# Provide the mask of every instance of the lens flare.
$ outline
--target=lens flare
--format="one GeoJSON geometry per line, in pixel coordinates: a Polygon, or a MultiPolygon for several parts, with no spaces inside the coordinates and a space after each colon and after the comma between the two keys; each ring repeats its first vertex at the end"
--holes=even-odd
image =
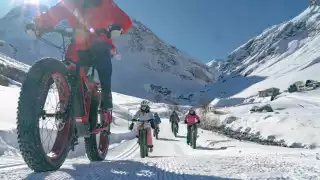
{"type": "Polygon", "coordinates": [[[35,4],[39,4],[39,1],[41,0],[24,0],[25,3],[35,4]]]}

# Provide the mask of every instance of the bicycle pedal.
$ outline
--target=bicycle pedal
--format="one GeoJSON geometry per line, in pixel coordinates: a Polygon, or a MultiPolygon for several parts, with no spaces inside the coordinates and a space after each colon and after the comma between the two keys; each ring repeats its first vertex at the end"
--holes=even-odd
{"type": "Polygon", "coordinates": [[[109,131],[107,129],[109,128],[107,127],[102,127],[104,128],[99,128],[92,131],[91,134],[103,133],[103,131],[109,131]]]}
{"type": "Polygon", "coordinates": [[[74,143],[74,145],[78,145],[79,143],[80,142],[76,141],[72,143],[74,143]]]}
{"type": "Polygon", "coordinates": [[[75,146],[79,144],[78,140],[76,140],[78,139],[74,137],[71,141],[73,141],[71,143],[70,150],[74,151],[75,150],[75,146]]]}

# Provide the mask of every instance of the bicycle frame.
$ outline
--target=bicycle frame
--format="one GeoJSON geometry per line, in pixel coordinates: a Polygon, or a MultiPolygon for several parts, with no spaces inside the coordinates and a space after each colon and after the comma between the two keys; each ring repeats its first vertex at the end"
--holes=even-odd
{"type": "Polygon", "coordinates": [[[198,129],[197,124],[193,124],[191,130],[193,131],[191,132],[197,133],[197,127],[198,129]]]}
{"type": "Polygon", "coordinates": [[[191,139],[190,143],[191,141],[190,145],[193,146],[195,146],[193,144],[193,140],[196,140],[197,138],[197,132],[198,134],[197,129],[198,128],[196,123],[192,125],[190,135],[190,141],[191,139]]]}
{"type": "MultiPolygon", "coordinates": [[[[90,136],[91,132],[90,133],[89,120],[90,110],[92,99],[95,96],[98,100],[100,105],[101,99],[101,92],[98,88],[99,83],[90,81],[87,77],[84,69],[85,68],[75,64],[68,67],[68,68],[70,72],[70,76],[69,78],[71,81],[72,102],[73,106],[72,111],[73,115],[72,115],[75,120],[75,122],[77,129],[78,136],[83,136],[85,137],[90,136]]],[[[93,67],[92,69],[93,73],[95,70],[93,67]]]]}
{"type": "MultiPolygon", "coordinates": [[[[70,60],[71,64],[67,64],[65,60],[64,64],[68,67],[70,73],[68,78],[71,85],[71,103],[73,104],[72,109],[72,116],[74,119],[76,125],[77,135],[81,137],[89,137],[91,134],[90,130],[92,131],[94,127],[90,127],[89,119],[90,113],[91,103],[93,99],[91,98],[97,98],[99,104],[101,104],[101,90],[97,87],[101,84],[88,79],[85,72],[84,67],[71,61],[70,60]]],[[[60,28],[48,28],[46,32],[56,32],[61,34],[63,41],[62,47],[57,46],[46,40],[42,38],[39,39],[63,51],[64,56],[66,51],[66,46],[64,36],[71,38],[70,42],[74,38],[74,34],[73,30],[68,30],[68,28],[58,29],[60,28]]],[[[93,75],[96,68],[92,67],[92,73],[93,75]]],[[[108,128],[102,128],[99,132],[104,130],[108,128]]]]}

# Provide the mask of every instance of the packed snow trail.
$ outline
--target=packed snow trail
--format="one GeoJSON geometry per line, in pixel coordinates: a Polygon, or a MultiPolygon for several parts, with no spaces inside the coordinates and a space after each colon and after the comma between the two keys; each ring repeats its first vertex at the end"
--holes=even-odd
{"type": "Polygon", "coordinates": [[[147,179],[151,178],[160,180],[181,179],[223,179],[227,178],[246,179],[274,179],[278,178],[291,179],[320,179],[320,161],[316,159],[316,151],[274,147],[258,145],[253,143],[241,142],[231,139],[203,130],[199,130],[198,148],[194,150],[186,144],[186,126],[180,123],[179,137],[175,138],[171,132],[168,120],[164,120],[160,127],[160,133],[159,140],[154,140],[154,152],[150,154],[149,158],[141,159],[139,156],[139,147],[136,139],[125,141],[110,149],[107,161],[91,163],[84,157],[73,159],[68,159],[60,169],[54,172],[39,173],[35,173],[28,168],[20,157],[0,157],[0,179],[28,179],[32,180],[43,179],[77,179],[81,180],[94,179],[147,179]]]}

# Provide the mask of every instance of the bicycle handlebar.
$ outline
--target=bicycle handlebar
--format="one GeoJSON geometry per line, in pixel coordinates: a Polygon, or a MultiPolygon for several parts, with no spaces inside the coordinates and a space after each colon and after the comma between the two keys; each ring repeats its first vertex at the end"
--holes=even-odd
{"type": "Polygon", "coordinates": [[[53,27],[49,28],[46,28],[40,29],[46,33],[53,32],[55,32],[61,34],[62,36],[69,37],[73,37],[75,33],[74,29],[72,28],[62,28],[53,27]]]}
{"type": "Polygon", "coordinates": [[[152,119],[146,120],[138,120],[134,119],[131,121],[136,122],[147,122],[145,121],[150,122],[152,121],[152,119]]]}

